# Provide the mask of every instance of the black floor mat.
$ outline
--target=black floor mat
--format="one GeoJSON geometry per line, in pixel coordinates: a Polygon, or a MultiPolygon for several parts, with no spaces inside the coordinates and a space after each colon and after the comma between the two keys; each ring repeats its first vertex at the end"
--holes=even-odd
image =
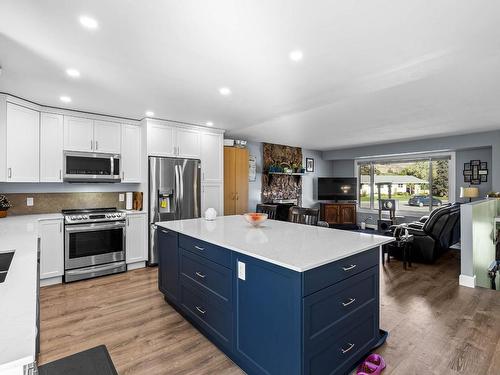
{"type": "Polygon", "coordinates": [[[118,375],[108,352],[106,346],[102,345],[97,347],[71,355],[67,357],[46,364],[39,367],[39,375],[118,375]]]}

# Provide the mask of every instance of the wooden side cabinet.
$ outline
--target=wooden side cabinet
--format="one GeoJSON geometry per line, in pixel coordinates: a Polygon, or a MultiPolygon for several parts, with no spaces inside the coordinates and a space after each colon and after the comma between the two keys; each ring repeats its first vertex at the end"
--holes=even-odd
{"type": "Polygon", "coordinates": [[[352,203],[322,203],[320,206],[320,214],[321,220],[328,222],[328,224],[333,225],[352,225],[356,224],[356,204],[352,203]]]}
{"type": "Polygon", "coordinates": [[[224,147],[224,215],[231,215],[242,214],[246,212],[248,208],[248,163],[249,157],[248,150],[243,148],[228,147],[224,147]]]}

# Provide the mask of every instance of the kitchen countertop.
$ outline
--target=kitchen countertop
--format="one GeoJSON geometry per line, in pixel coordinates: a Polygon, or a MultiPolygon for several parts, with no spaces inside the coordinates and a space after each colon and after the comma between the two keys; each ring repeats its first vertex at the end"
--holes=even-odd
{"type": "Polygon", "coordinates": [[[10,373],[17,368],[22,369],[23,364],[33,362],[35,358],[36,317],[37,269],[37,251],[38,221],[46,219],[62,219],[62,214],[45,214],[10,216],[6,218],[0,219],[0,252],[11,250],[15,251],[5,282],[0,284],[0,373],[10,373]]]}
{"type": "Polygon", "coordinates": [[[259,227],[255,228],[246,222],[242,215],[216,217],[216,221],[207,221],[203,218],[162,222],[156,223],[158,226],[202,240],[249,256],[299,272],[303,272],[393,241],[394,239],[390,237],[305,225],[273,220],[268,220],[259,227]]]}

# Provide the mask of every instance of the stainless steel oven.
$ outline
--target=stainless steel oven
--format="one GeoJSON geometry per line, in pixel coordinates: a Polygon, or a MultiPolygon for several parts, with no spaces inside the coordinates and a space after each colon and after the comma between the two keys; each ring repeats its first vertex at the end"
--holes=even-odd
{"type": "Polygon", "coordinates": [[[65,215],[65,244],[64,248],[65,274],[65,281],[69,282],[109,274],[126,271],[126,214],[115,209],[95,209],[93,210],[70,210],[62,211],[65,215]]]}
{"type": "Polygon", "coordinates": [[[121,182],[120,165],[120,155],[103,153],[78,152],[64,151],[64,164],[63,168],[64,172],[63,180],[67,182],[121,182]]]}

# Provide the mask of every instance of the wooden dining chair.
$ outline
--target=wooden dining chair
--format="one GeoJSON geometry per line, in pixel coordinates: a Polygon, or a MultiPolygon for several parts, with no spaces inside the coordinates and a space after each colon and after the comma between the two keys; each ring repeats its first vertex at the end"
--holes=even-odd
{"type": "Polygon", "coordinates": [[[259,213],[264,213],[268,214],[268,219],[276,219],[277,207],[277,205],[267,204],[257,204],[256,208],[256,212],[259,213]]]}
{"type": "Polygon", "coordinates": [[[294,206],[289,209],[289,221],[295,223],[310,225],[317,225],[319,218],[319,209],[306,208],[302,207],[294,206]]]}

